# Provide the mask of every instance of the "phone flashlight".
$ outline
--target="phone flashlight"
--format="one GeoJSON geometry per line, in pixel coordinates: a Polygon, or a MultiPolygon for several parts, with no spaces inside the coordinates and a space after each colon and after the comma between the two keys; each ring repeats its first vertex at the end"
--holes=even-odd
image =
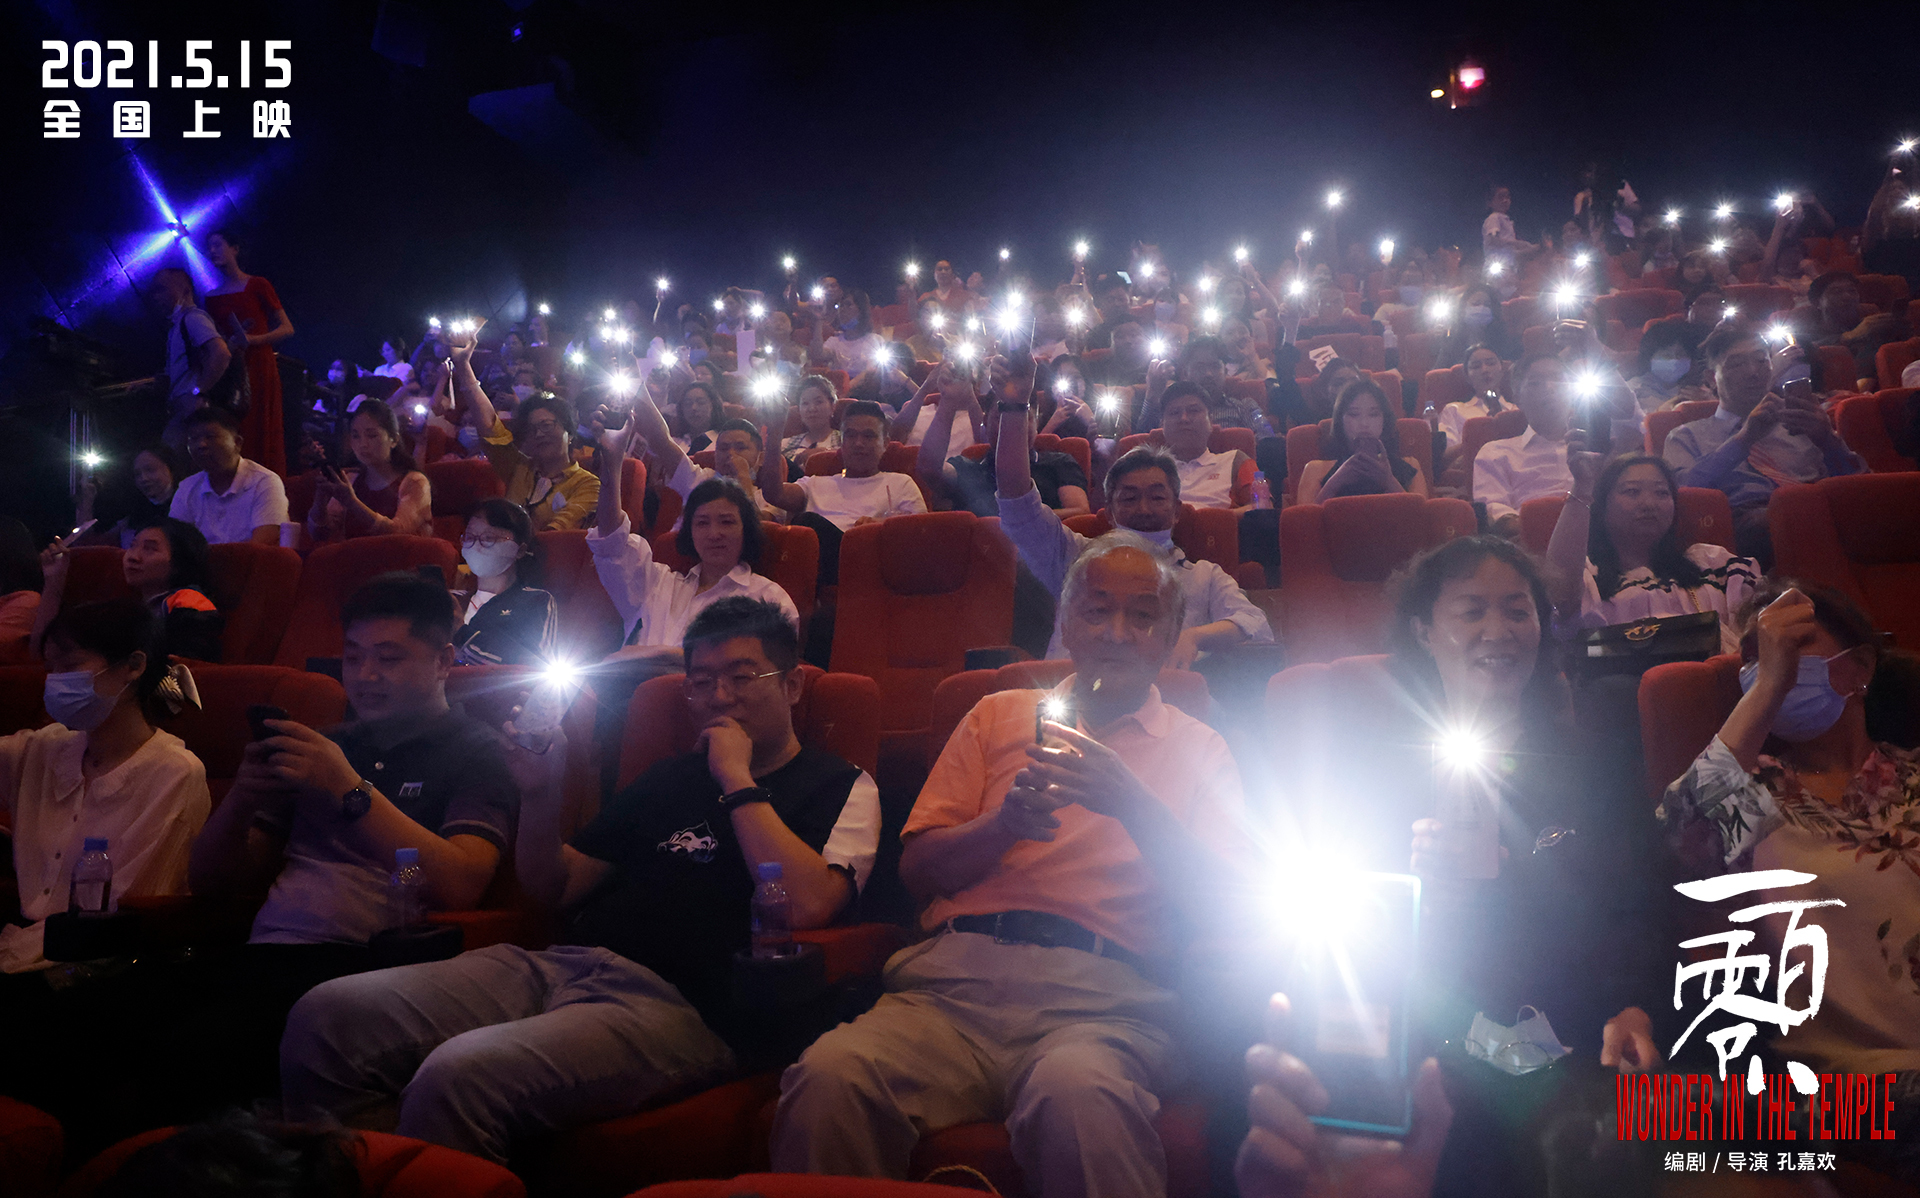
{"type": "Polygon", "coordinates": [[[1681,213],[1677,210],[1668,210],[1665,214],[1664,219],[1664,223],[1669,226],[1677,226],[1681,219],[1681,213]]]}
{"type": "Polygon", "coordinates": [[[660,365],[665,368],[670,369],[674,367],[678,364],[678,355],[675,351],[668,349],[661,352],[659,359],[660,365]]]}
{"type": "Polygon", "coordinates": [[[1709,250],[1716,254],[1724,253],[1728,246],[1728,242],[1723,239],[1715,239],[1709,243],[1709,250]]]}
{"type": "Polygon", "coordinates": [[[103,456],[94,450],[87,450],[80,455],[81,462],[90,469],[99,467],[105,460],[103,456]]]}
{"type": "Polygon", "coordinates": [[[1149,342],[1149,351],[1157,358],[1163,357],[1166,353],[1168,348],[1168,342],[1162,338],[1155,338],[1149,342]]]}
{"type": "Polygon", "coordinates": [[[1591,262],[1591,256],[1589,252],[1582,250],[1576,254],[1574,259],[1576,267],[1583,269],[1589,266],[1591,262]]]}
{"type": "Polygon", "coordinates": [[[414,414],[425,417],[428,413],[427,405],[418,403],[414,405],[414,414]]]}
{"type": "Polygon", "coordinates": [[[999,258],[1002,262],[1009,261],[1011,254],[1010,249],[1004,247],[999,250],[999,258]]]}
{"type": "Polygon", "coordinates": [[[1306,284],[1298,278],[1288,283],[1286,290],[1289,296],[1297,296],[1304,295],[1307,289],[1306,284]]]}
{"type": "Polygon", "coordinates": [[[1066,318],[1071,328],[1079,328],[1085,321],[1085,313],[1080,307],[1074,306],[1067,311],[1066,318]]]}
{"type": "Polygon", "coordinates": [[[541,316],[546,316],[551,315],[551,309],[549,304],[543,302],[538,305],[538,311],[541,316]]]}
{"type": "Polygon", "coordinates": [[[757,321],[763,318],[766,314],[766,307],[762,304],[757,302],[750,305],[748,311],[750,318],[757,321]]]}
{"type": "Polygon", "coordinates": [[[603,317],[604,321],[610,324],[616,319],[617,314],[615,308],[609,307],[603,310],[603,317]]]}
{"type": "Polygon", "coordinates": [[[1733,211],[1732,205],[1727,203],[1721,203],[1715,207],[1714,214],[1717,219],[1725,221],[1731,216],[1733,211]]]}
{"type": "Polygon", "coordinates": [[[1211,325],[1218,325],[1220,318],[1218,310],[1212,307],[1203,309],[1202,316],[1203,321],[1211,325]]]}
{"type": "Polygon", "coordinates": [[[1782,192],[1775,197],[1773,203],[1777,211],[1785,213],[1792,207],[1793,197],[1791,193],[1782,192]]]}
{"type": "Polygon", "coordinates": [[[1234,260],[1238,263],[1243,263],[1247,261],[1250,255],[1249,251],[1245,246],[1235,247],[1233,252],[1234,260]]]}
{"type": "Polygon", "coordinates": [[[656,278],[656,290],[663,293],[669,290],[669,280],[664,276],[656,278]]]}
{"type": "Polygon", "coordinates": [[[916,262],[907,262],[904,268],[905,277],[909,279],[916,279],[919,273],[919,268],[916,262]]]}
{"type": "Polygon", "coordinates": [[[569,360],[573,365],[578,366],[584,364],[585,360],[585,355],[581,351],[575,350],[568,355],[569,360]]]}
{"type": "Polygon", "coordinates": [[[1505,263],[1497,259],[1486,264],[1486,274],[1491,277],[1498,276],[1504,273],[1505,269],[1505,263]]]}
{"type": "Polygon", "coordinates": [[[1304,229],[1300,235],[1299,240],[1304,243],[1311,244],[1313,240],[1313,230],[1309,229],[1304,229]]]}
{"type": "Polygon", "coordinates": [[[1196,282],[1198,289],[1203,293],[1211,293],[1214,286],[1214,280],[1208,276],[1202,276],[1196,282]]]}
{"type": "Polygon", "coordinates": [[[929,318],[929,323],[934,330],[939,330],[944,328],[946,323],[946,318],[944,314],[940,313],[933,313],[929,318]]]}
{"type": "Polygon", "coordinates": [[[1073,250],[1076,260],[1083,260],[1087,257],[1090,248],[1088,243],[1083,240],[1075,243],[1073,250]]]}
{"type": "Polygon", "coordinates": [[[817,285],[811,288],[811,296],[813,300],[820,301],[824,299],[824,287],[817,285]]]}
{"type": "Polygon", "coordinates": [[[442,323],[437,316],[429,316],[428,321],[429,327],[436,330],[442,327],[442,323]]]}
{"type": "Polygon", "coordinates": [[[782,262],[783,269],[790,273],[797,269],[797,260],[791,255],[783,257],[782,262]]]}
{"type": "Polygon", "coordinates": [[[1043,698],[1036,708],[1035,723],[1035,744],[1044,746],[1048,743],[1044,726],[1046,722],[1066,723],[1070,716],[1070,705],[1065,697],[1057,694],[1050,694],[1043,698]]]}
{"type": "Polygon", "coordinates": [[[979,332],[982,326],[978,316],[971,315],[966,320],[965,327],[968,332],[979,332]]]}

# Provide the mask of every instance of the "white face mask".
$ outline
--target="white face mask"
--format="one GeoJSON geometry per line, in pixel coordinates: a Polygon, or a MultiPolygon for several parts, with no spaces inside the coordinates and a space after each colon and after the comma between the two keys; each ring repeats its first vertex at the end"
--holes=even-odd
{"type": "Polygon", "coordinates": [[[1424,294],[1424,288],[1416,285],[1403,285],[1398,288],[1399,299],[1402,304],[1410,306],[1417,305],[1424,294]]]}
{"type": "Polygon", "coordinates": [[[472,545],[462,547],[463,557],[477,577],[485,578],[501,574],[508,570],[520,556],[521,548],[517,542],[509,539],[493,546],[472,545]]]}
{"type": "Polygon", "coordinates": [[[43,704],[49,716],[57,722],[72,730],[86,732],[99,727],[112,714],[120,695],[100,695],[94,688],[95,673],[82,670],[47,674],[44,687],[43,704]]]}
{"type": "Polygon", "coordinates": [[[1686,375],[1692,366],[1691,361],[1685,359],[1663,358],[1655,358],[1650,361],[1649,370],[1653,377],[1665,384],[1673,384],[1686,375]]]}
{"type": "Polygon", "coordinates": [[[536,394],[538,388],[529,384],[515,384],[512,389],[518,400],[524,401],[536,394]]]}
{"type": "Polygon", "coordinates": [[[1478,306],[1469,306],[1464,311],[1464,319],[1466,324],[1477,327],[1482,327],[1490,323],[1492,318],[1492,311],[1490,307],[1478,306]]]}

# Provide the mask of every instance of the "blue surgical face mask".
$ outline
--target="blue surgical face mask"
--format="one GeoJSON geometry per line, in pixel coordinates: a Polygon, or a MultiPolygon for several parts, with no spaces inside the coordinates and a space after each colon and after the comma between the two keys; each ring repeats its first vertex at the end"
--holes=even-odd
{"type": "Polygon", "coordinates": [[[72,730],[86,732],[99,727],[110,716],[118,701],[118,695],[99,695],[94,688],[95,672],[82,670],[47,674],[44,687],[43,704],[49,716],[57,722],[72,730]]]}
{"type": "MultiPolygon", "coordinates": [[[[1774,734],[1789,742],[1802,743],[1817,738],[1830,730],[1844,711],[1848,698],[1836,692],[1829,679],[1829,663],[1852,650],[1830,656],[1806,655],[1800,657],[1797,680],[1784,699],[1771,729],[1774,734]]],[[[1749,692],[1754,685],[1759,667],[1757,661],[1743,665],[1739,675],[1743,693],[1749,692]]]]}
{"type": "Polygon", "coordinates": [[[1493,315],[1490,307],[1474,305],[1464,309],[1464,320],[1467,325],[1477,327],[1483,327],[1490,324],[1493,315]]]}
{"type": "Polygon", "coordinates": [[[1416,285],[1403,285],[1398,288],[1399,299],[1402,304],[1410,306],[1417,305],[1420,301],[1424,294],[1424,288],[1416,285]]]}
{"type": "Polygon", "coordinates": [[[708,349],[700,348],[695,348],[688,351],[687,357],[689,365],[698,363],[707,360],[709,353],[708,349]]]}
{"type": "Polygon", "coordinates": [[[1665,384],[1671,385],[1686,375],[1692,367],[1691,359],[1667,358],[1653,358],[1649,364],[1649,370],[1653,377],[1665,384]]]}

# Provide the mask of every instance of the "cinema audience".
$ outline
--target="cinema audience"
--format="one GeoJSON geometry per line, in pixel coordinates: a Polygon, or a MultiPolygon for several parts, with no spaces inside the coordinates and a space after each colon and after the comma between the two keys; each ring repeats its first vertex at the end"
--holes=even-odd
{"type": "Polygon", "coordinates": [[[1214,427],[1204,393],[1194,384],[1181,382],[1170,385],[1162,397],[1161,429],[1167,450],[1174,458],[1179,468],[1181,502],[1200,508],[1245,509],[1250,503],[1255,462],[1238,448],[1217,452],[1208,449],[1214,427]]]}
{"type": "Polygon", "coordinates": [[[800,385],[792,404],[798,410],[802,426],[801,431],[783,439],[779,450],[789,463],[790,480],[799,478],[804,470],[805,459],[816,450],[841,448],[840,433],[834,422],[834,414],[839,397],[832,381],[824,376],[808,376],[800,385]]]}
{"type": "Polygon", "coordinates": [[[542,578],[539,546],[526,510],[498,497],[481,501],[470,516],[460,539],[461,554],[469,568],[475,590],[460,603],[459,619],[452,637],[457,665],[547,666],[561,659],[557,606],[550,592],[541,588],[542,578]]]}
{"type": "Polygon", "coordinates": [[[165,426],[160,439],[178,451],[187,448],[186,418],[205,405],[232,363],[232,351],[211,317],[196,305],[192,279],[184,269],[169,267],[156,271],[146,287],[148,305],[167,320],[165,426]]]}
{"type": "MultiPolygon", "coordinates": [[[[193,525],[159,516],[135,532],[130,546],[121,554],[121,572],[128,587],[141,599],[154,619],[157,649],[165,655],[217,663],[221,659],[224,618],[211,598],[211,566],[207,542],[193,525]]],[[[56,539],[41,554],[40,563],[45,581],[36,617],[33,645],[38,651],[43,633],[62,609],[72,557],[69,548],[56,539]]]]}
{"type": "Polygon", "coordinates": [[[313,505],[306,517],[309,534],[316,543],[350,537],[397,534],[424,537],[432,534],[432,506],[430,482],[403,446],[398,421],[392,408],[383,401],[367,398],[355,406],[347,421],[346,453],[359,466],[324,477],[316,487],[313,505]]]}
{"type": "Polygon", "coordinates": [[[157,442],[140,448],[131,458],[129,476],[123,484],[114,485],[103,508],[99,482],[92,469],[82,475],[76,496],[75,528],[94,520],[94,527],[68,541],[71,546],[117,545],[124,549],[131,543],[134,528],[157,516],[167,516],[178,482],[187,475],[179,454],[163,443],[157,442]]]}
{"type": "Polygon", "coordinates": [[[1402,455],[1396,419],[1384,393],[1371,379],[1363,379],[1346,386],[1335,403],[1330,434],[1321,449],[1326,456],[1305,465],[1299,482],[1297,503],[1310,504],[1341,496],[1408,493],[1425,497],[1429,485],[1417,460],[1402,455]]]}
{"type": "Polygon", "coordinates": [[[572,459],[572,446],[578,420],[570,404],[556,395],[542,394],[516,408],[511,426],[499,419],[493,405],[472,373],[471,358],[478,334],[455,335],[451,349],[454,393],[467,423],[479,434],[485,454],[505,486],[505,498],[527,509],[536,531],[574,529],[583,525],[597,498],[599,479],[572,459]]]}
{"type": "Polygon", "coordinates": [[[243,444],[237,421],[224,409],[205,405],[184,416],[182,423],[190,463],[199,470],[180,482],[169,505],[169,516],[196,526],[210,545],[248,541],[265,545],[278,545],[281,538],[280,525],[288,521],[288,508],[284,483],[279,475],[241,454],[243,444]]]}
{"type": "Polygon", "coordinates": [[[1648,412],[1670,408],[1680,403],[1705,399],[1710,396],[1703,386],[1704,377],[1695,358],[1701,339],[1694,327],[1684,321],[1664,320],[1652,324],[1644,333],[1638,347],[1638,372],[1627,381],[1641,409],[1648,412]]]}
{"type": "MultiPolygon", "coordinates": [[[[1166,1163],[1150,1120],[1184,1072],[1171,970],[1187,928],[1213,926],[1240,867],[1245,836],[1238,772],[1222,738],[1163,700],[1154,682],[1182,635],[1184,592],[1177,565],[1137,533],[1119,530],[1094,543],[1069,569],[1061,597],[1060,631],[1076,672],[1052,691],[1012,690],[989,695],[974,706],[941,753],[903,828],[902,880],[927,906],[920,924],[932,937],[894,957],[886,974],[886,992],[872,1011],[823,1035],[783,1076],[771,1156],[778,1170],[901,1178],[923,1130],[1004,1117],[1021,1170],[1040,1193],[1132,1196],[1165,1192],[1166,1163]],[[1044,726],[1051,748],[1033,743],[1048,699],[1061,700],[1061,716],[1044,726]]],[[[1000,453],[1017,461],[1019,414],[1009,413],[1000,453]]]]}
{"type": "MultiPolygon", "coordinates": [[[[948,367],[937,371],[938,399],[932,424],[918,458],[918,473],[942,504],[980,516],[997,516],[995,446],[1006,422],[997,418],[986,423],[988,454],[977,461],[961,454],[942,459],[941,449],[949,444],[952,426],[980,407],[970,378],[948,367]]],[[[1063,452],[1032,450],[1029,471],[1044,503],[1063,520],[1091,512],[1086,474],[1072,455],[1063,452]]],[[[1037,409],[1029,405],[1025,410],[1026,428],[1021,430],[1024,442],[1031,446],[1038,419],[1037,409]]]]}
{"type": "Polygon", "coordinates": [[[797,638],[787,609],[736,594],[707,607],[685,627],[683,646],[687,700],[700,735],[697,747],[643,772],[589,823],[562,797],[560,753],[513,748],[510,759],[521,773],[545,771],[546,785],[529,787],[515,846],[516,867],[532,894],[566,921],[557,944],[541,952],[500,944],[445,961],[344,978],[317,987],[293,1009],[282,1050],[284,1102],[289,1111],[326,1110],[351,1121],[398,1105],[398,1132],[504,1163],[517,1140],[637,1112],[658,1096],[720,1082],[736,1067],[729,1039],[747,1029],[729,998],[733,954],[746,946],[756,869],[775,863],[792,898],[792,926],[804,930],[829,924],[854,901],[872,868],[881,827],[877,787],[862,770],[823,750],[801,745],[791,719],[802,685],[797,638]]]}
{"type": "Polygon", "coordinates": [[[1671,430],[1663,447],[1663,458],[1677,470],[1681,485],[1723,490],[1732,506],[1737,549],[1770,568],[1773,557],[1766,507],[1778,485],[1866,472],[1866,462],[1845,444],[1812,394],[1805,357],[1796,350],[1774,358],[1760,332],[1728,323],[1707,338],[1704,349],[1720,403],[1713,414],[1671,430]]]}
{"type": "MultiPolygon", "coordinates": [[[[1522,359],[1512,370],[1517,405],[1527,416],[1527,430],[1517,436],[1489,442],[1481,448],[1472,465],[1473,500],[1485,504],[1488,524],[1498,535],[1513,536],[1519,531],[1519,506],[1530,498],[1567,493],[1574,481],[1567,465],[1567,439],[1575,415],[1573,381],[1563,360],[1551,354],[1535,354],[1522,359]]],[[[1616,385],[1591,398],[1582,414],[1595,425],[1605,421],[1611,444],[1624,447],[1641,441],[1642,416],[1629,389],[1616,385]]]]}
{"type": "Polygon", "coordinates": [[[792,523],[812,528],[820,539],[820,583],[837,584],[840,540],[848,529],[903,514],[925,513],[928,509],[918,486],[909,475],[879,469],[886,445],[887,416],[880,404],[858,401],[848,406],[841,419],[841,472],[828,475],[805,474],[796,481],[787,482],[783,460],[776,455],[763,457],[759,484],[768,502],[792,515],[792,523]]]}

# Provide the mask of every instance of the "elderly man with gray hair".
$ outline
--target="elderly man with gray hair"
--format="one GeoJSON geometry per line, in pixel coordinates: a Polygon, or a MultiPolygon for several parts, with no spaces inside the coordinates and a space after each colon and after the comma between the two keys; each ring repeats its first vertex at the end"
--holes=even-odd
{"type": "Polygon", "coordinates": [[[1240,780],[1226,744],[1214,730],[1163,702],[1154,683],[1180,636],[1184,599],[1176,565],[1137,532],[1115,531],[1091,543],[1066,573],[1058,624],[1075,672],[1051,691],[1007,691],[982,698],[946,744],[903,830],[902,880],[923,902],[927,940],[896,955],[886,968],[887,992],[870,1012],[822,1037],[785,1075],[773,1140],[773,1164],[778,1171],[901,1178],[921,1132],[986,1119],[1005,1120],[1028,1185],[1047,1198],[1074,1195],[1140,1196],[1166,1192],[1166,1161],[1153,1124],[1162,1094],[1179,1081],[1183,1057],[1175,1035],[1178,1000],[1168,984],[1178,947],[1218,920],[1241,875],[1246,845],[1240,780]]]}

